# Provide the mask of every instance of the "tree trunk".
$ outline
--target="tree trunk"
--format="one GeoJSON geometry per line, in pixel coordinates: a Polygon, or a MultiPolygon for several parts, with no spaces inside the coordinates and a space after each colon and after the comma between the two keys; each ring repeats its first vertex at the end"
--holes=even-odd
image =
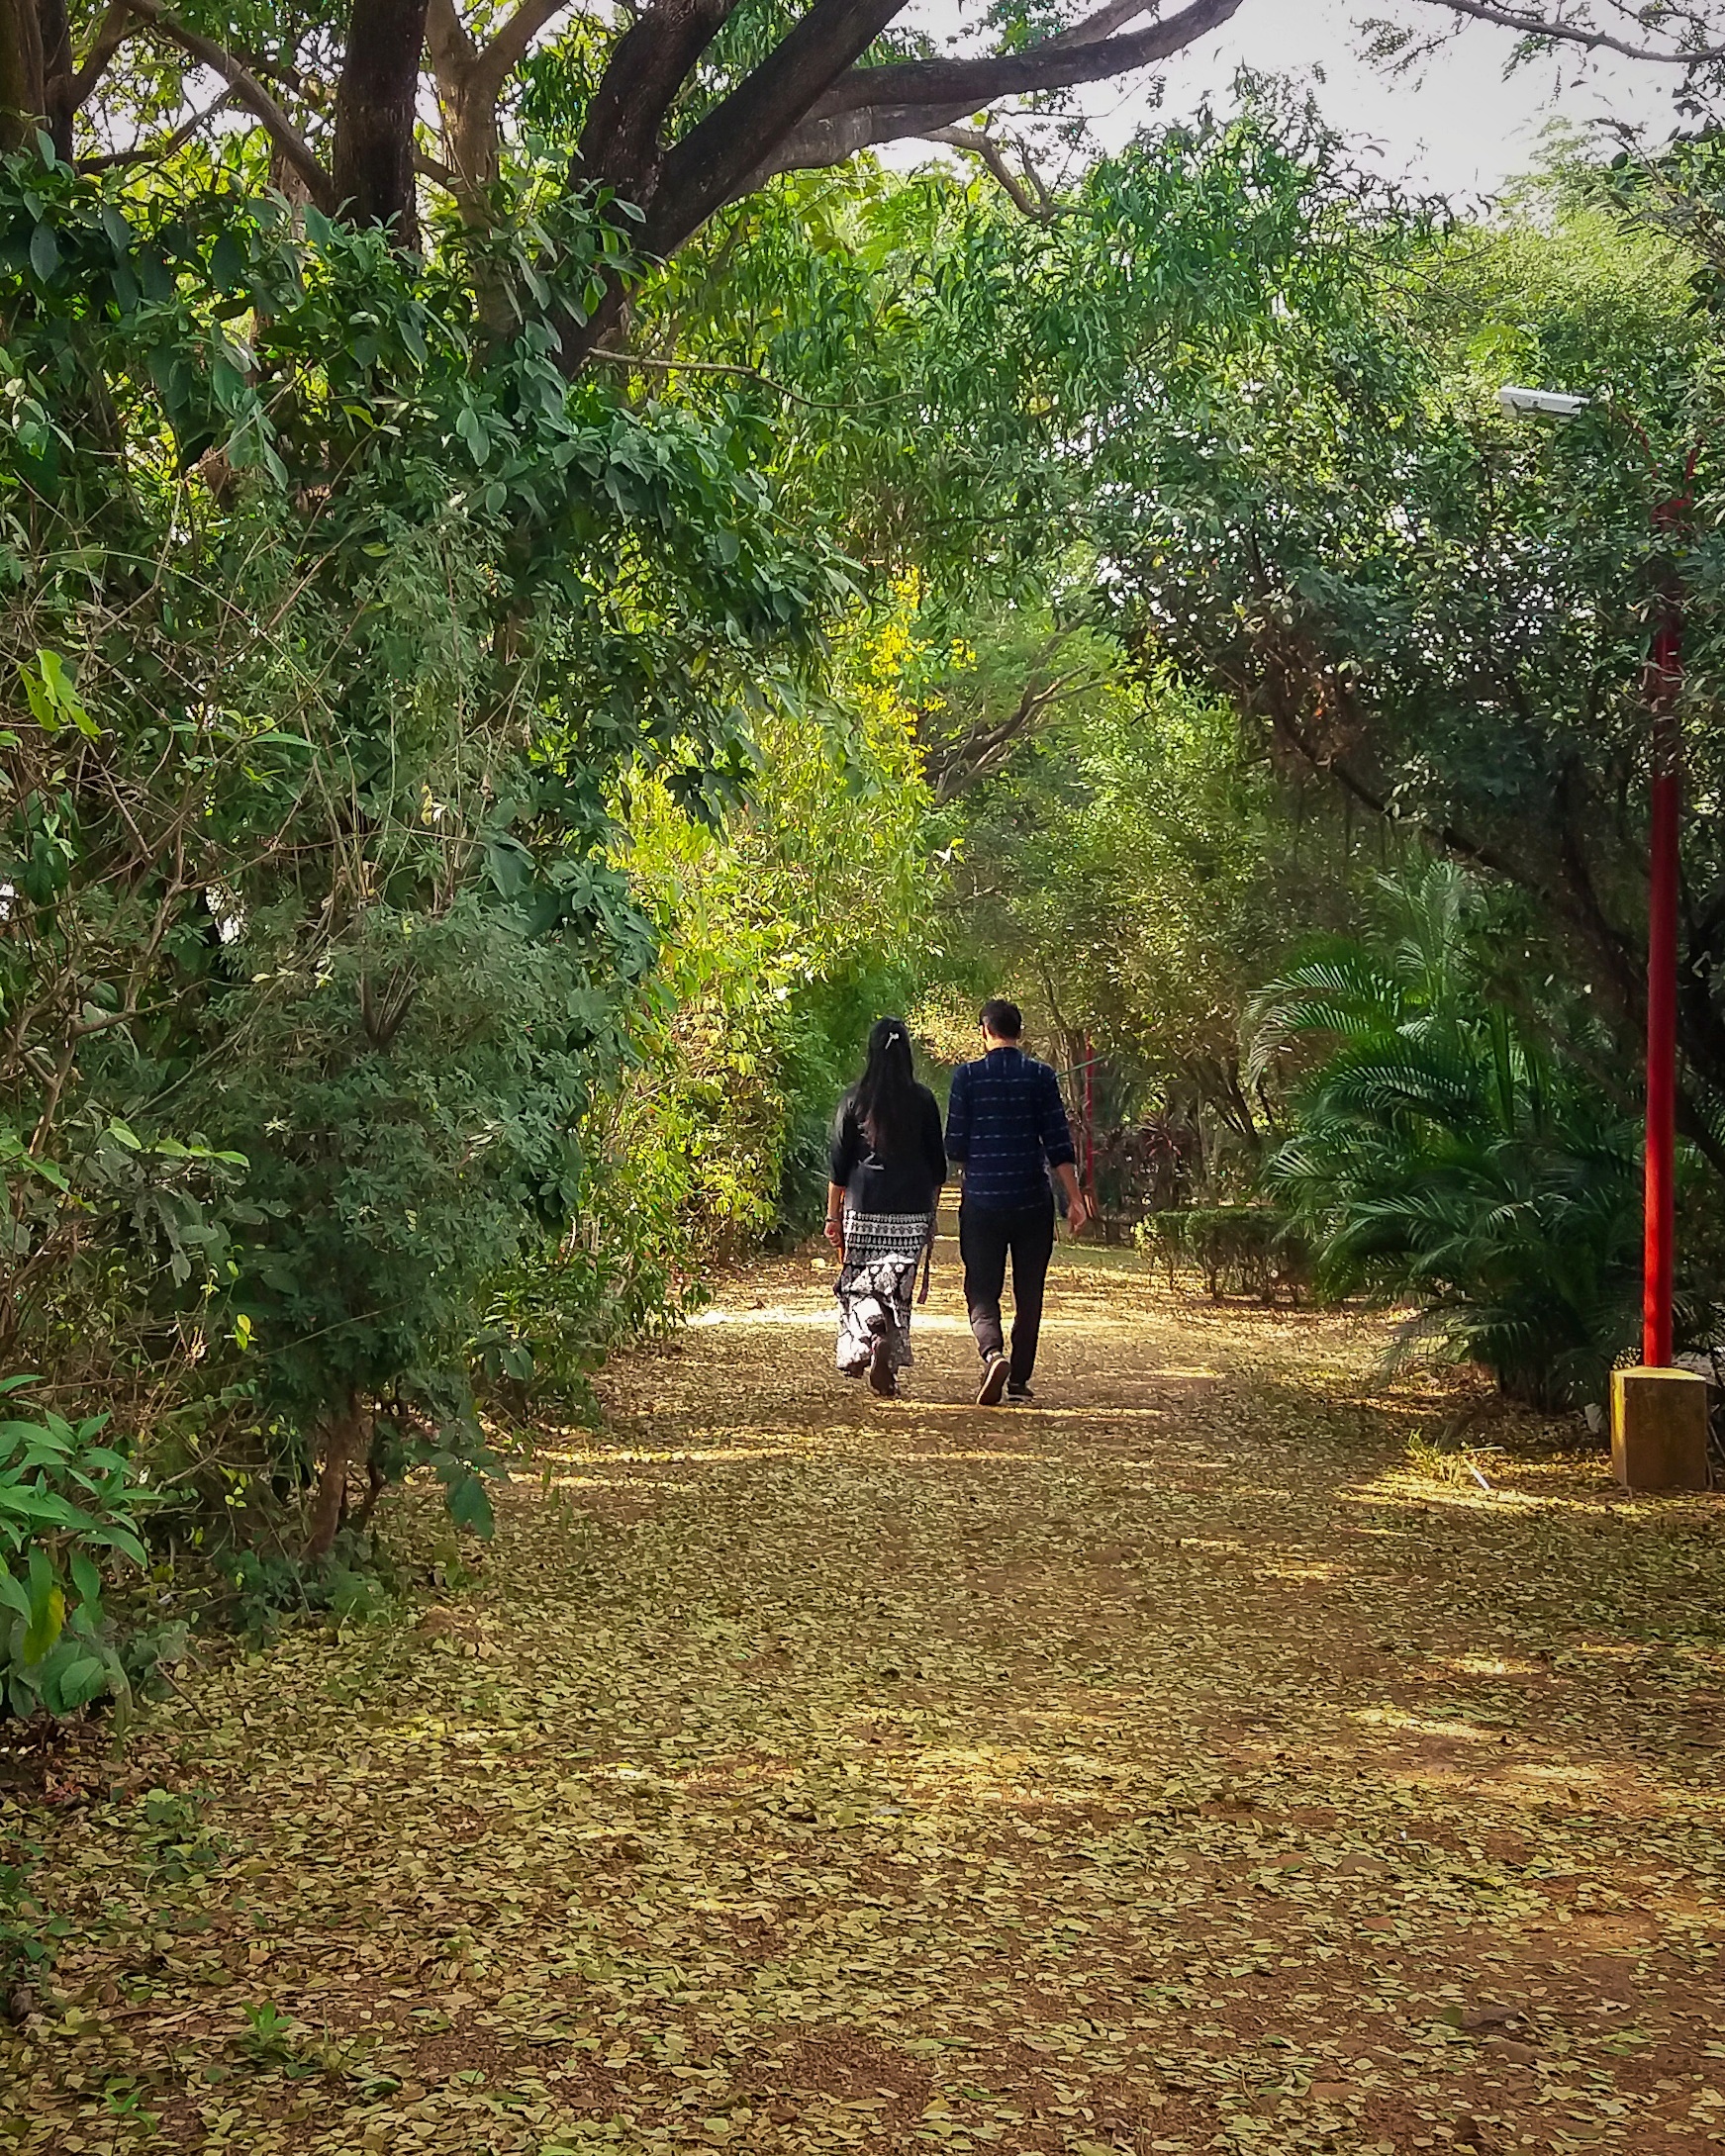
{"type": "Polygon", "coordinates": [[[349,1466],[369,1455],[371,1432],[370,1418],[357,1391],[353,1391],[328,1421],[324,1459],[312,1508],[304,1553],[307,1561],[318,1561],[328,1556],[340,1525],[349,1466]]]}
{"type": "Polygon", "coordinates": [[[428,0],[354,0],[343,66],[335,100],[333,190],[341,215],[356,226],[393,225],[396,244],[406,250],[418,250],[414,128],[422,51],[425,44],[428,0]]]}
{"type": "Polygon", "coordinates": [[[46,130],[60,160],[70,162],[73,154],[74,65],[66,0],[39,0],[38,17],[43,75],[41,109],[46,130]]]}
{"type": "Polygon", "coordinates": [[[10,152],[24,145],[45,115],[42,31],[36,0],[0,0],[0,152],[10,152]]]}
{"type": "Polygon", "coordinates": [[[464,221],[470,228],[485,229],[491,220],[488,194],[501,170],[501,140],[496,95],[475,67],[450,80],[443,94],[446,144],[456,181],[456,199],[464,221]]]}

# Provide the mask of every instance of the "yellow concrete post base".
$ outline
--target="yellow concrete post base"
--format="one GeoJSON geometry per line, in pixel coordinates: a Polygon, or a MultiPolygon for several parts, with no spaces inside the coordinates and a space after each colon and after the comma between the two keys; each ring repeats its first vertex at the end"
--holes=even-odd
{"type": "Polygon", "coordinates": [[[1693,1372],[1666,1367],[1639,1366],[1615,1369],[1611,1376],[1611,1450],[1613,1470],[1619,1482],[1629,1490],[1705,1490],[1709,1485],[1707,1447],[1707,1381],[1693,1372]]]}

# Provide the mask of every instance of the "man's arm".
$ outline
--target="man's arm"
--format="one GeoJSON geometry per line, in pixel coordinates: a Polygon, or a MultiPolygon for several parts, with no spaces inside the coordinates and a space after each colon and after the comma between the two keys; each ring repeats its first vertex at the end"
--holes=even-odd
{"type": "Polygon", "coordinates": [[[1066,1216],[1072,1234],[1080,1233],[1089,1219],[1089,1205],[1079,1185],[1076,1169],[1076,1152],[1058,1079],[1050,1069],[1042,1089],[1039,1122],[1039,1137],[1048,1165],[1053,1171],[1066,1199],[1066,1216]]]}
{"type": "Polygon", "coordinates": [[[945,1150],[949,1162],[962,1168],[968,1156],[970,1139],[970,1108],[968,1067],[961,1065],[954,1075],[949,1095],[945,1150]]]}

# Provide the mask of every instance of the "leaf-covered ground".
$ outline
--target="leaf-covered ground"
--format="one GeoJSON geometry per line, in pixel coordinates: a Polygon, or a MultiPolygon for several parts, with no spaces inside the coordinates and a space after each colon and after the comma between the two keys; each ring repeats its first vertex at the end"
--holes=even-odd
{"type": "MultiPolygon", "coordinates": [[[[1427,1451],[1455,1403],[1436,1390],[1368,1388],[1379,1328],[1176,1299],[1125,1264],[1093,1257],[1061,1272],[1035,1410],[977,1412],[950,1261],[925,1318],[911,1398],[876,1405],[830,1373],[827,1275],[799,1259],[732,1283],[719,1318],[608,1375],[609,1432],[551,1444],[504,1497],[499,1538],[468,1588],[429,1587],[412,1621],[294,1633],[265,1655],[202,1669],[133,1742],[122,1778],[30,1813],[46,1893],[72,1924],[39,2013],[0,2040],[0,2147],[60,2151],[748,2151],[1654,2150],[1681,2156],[1725,2140],[1719,1891],[1725,1559],[1711,1500],[1625,1500],[1592,1453],[1481,1453],[1488,1491],[1427,1451]]],[[[430,1498],[397,1531],[434,1545],[430,1498]]]]}

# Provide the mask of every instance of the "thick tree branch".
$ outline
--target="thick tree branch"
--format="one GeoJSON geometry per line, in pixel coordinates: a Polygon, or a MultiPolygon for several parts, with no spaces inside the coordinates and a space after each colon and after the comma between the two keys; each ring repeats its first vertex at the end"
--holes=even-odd
{"type": "Polygon", "coordinates": [[[1242,0],[1198,0],[1168,20],[1123,38],[1102,34],[1111,24],[1142,12],[1119,0],[1069,31],[1024,52],[974,59],[909,62],[871,68],[853,68],[733,189],[739,194],[779,172],[829,167],[875,144],[930,134],[969,117],[997,98],[1103,79],[1165,58],[1223,24],[1236,13],[1242,0]]]}
{"type": "Polygon", "coordinates": [[[43,114],[46,130],[58,157],[69,162],[73,155],[74,72],[67,0],[37,0],[43,59],[43,114]]]}
{"type": "Polygon", "coordinates": [[[155,32],[217,73],[227,84],[239,102],[262,124],[282,157],[303,179],[312,201],[328,214],[333,214],[335,200],[331,178],[274,99],[235,57],[211,40],[177,22],[157,0],[129,0],[130,9],[155,32]]]}
{"type": "Polygon", "coordinates": [[[1042,50],[1097,42],[1121,30],[1130,22],[1151,11],[1150,0],[1109,0],[1106,4],[1068,29],[1041,43],[1042,50]]]}
{"type": "Polygon", "coordinates": [[[674,100],[701,55],[736,5],[736,0],[660,0],[629,27],[613,50],[589,108],[571,170],[571,182],[595,181],[610,185],[625,198],[644,205],[656,187],[664,155],[662,130],[674,100]]]}
{"type": "Polygon", "coordinates": [[[137,28],[130,0],[111,0],[72,81],[73,110],[78,109],[97,86],[118,50],[137,28]]]}
{"type": "Polygon", "coordinates": [[[513,14],[501,25],[488,44],[475,55],[474,66],[480,83],[495,97],[513,70],[522,63],[539,32],[570,5],[570,0],[522,0],[513,14]]]}
{"type": "Polygon", "coordinates": [[[479,50],[465,25],[453,0],[429,0],[427,23],[428,46],[435,69],[440,75],[445,67],[454,68],[473,65],[479,57],[479,50]]]}
{"type": "Polygon", "coordinates": [[[918,60],[851,70],[808,114],[813,120],[884,105],[906,106],[962,105],[973,111],[999,98],[1064,88],[1129,72],[1167,57],[1227,22],[1238,10],[1242,0],[1196,0],[1171,18],[1136,33],[1068,45],[1056,40],[1023,51],[977,58],[918,60]]]}
{"type": "Polygon", "coordinates": [[[13,151],[25,142],[45,112],[42,31],[36,0],[0,0],[0,150],[13,151]]]}
{"type": "Polygon", "coordinates": [[[664,161],[662,186],[649,211],[645,241],[652,250],[666,253],[684,241],[732,195],[777,143],[799,125],[900,13],[904,0],[818,0],[765,59],[673,148],[664,161]]]}
{"type": "Polygon", "coordinates": [[[478,49],[452,0],[430,0],[427,18],[427,46],[439,105],[446,157],[454,176],[453,192],[469,225],[484,224],[486,190],[497,176],[500,158],[500,131],[495,90],[488,94],[478,82],[478,49]]]}

